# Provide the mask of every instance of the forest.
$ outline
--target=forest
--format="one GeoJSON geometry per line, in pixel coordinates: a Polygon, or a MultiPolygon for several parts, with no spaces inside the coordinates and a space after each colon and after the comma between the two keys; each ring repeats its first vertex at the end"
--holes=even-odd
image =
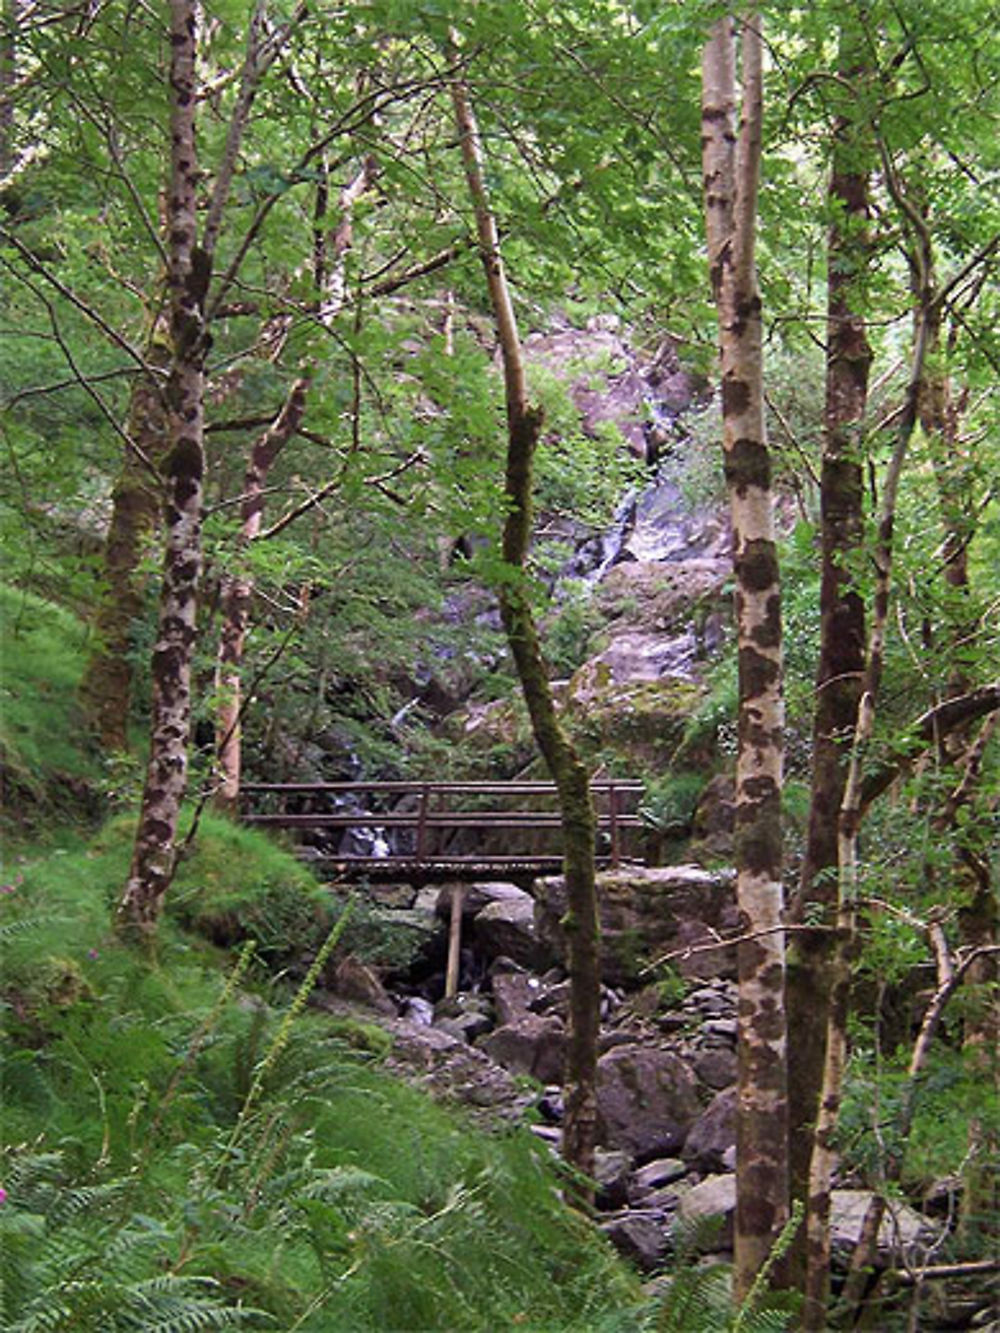
{"type": "Polygon", "coordinates": [[[0,832],[0,1328],[180,1333],[219,1328],[686,1333],[721,1330],[1000,1330],[1000,582],[1000,41],[986,0],[750,0],[358,0],[4,0],[0,20],[0,608],[0,832]],[[393,869],[424,850],[430,789],[480,793],[448,834],[448,854],[514,870],[458,879],[393,869]],[[516,781],[543,809],[489,810],[516,781]]]}

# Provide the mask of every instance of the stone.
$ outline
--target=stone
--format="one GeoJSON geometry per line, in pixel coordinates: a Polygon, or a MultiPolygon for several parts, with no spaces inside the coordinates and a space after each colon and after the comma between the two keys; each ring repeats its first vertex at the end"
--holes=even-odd
{"type": "Polygon", "coordinates": [[[331,988],[337,996],[363,1005],[387,1016],[396,1016],[398,1008],[386,991],[375,970],[352,954],[348,954],[338,961],[333,973],[331,988]]]}
{"type": "Polygon", "coordinates": [[[692,1066],[697,1079],[706,1086],[714,1090],[722,1090],[728,1088],[736,1081],[738,1073],[736,1053],[728,1048],[711,1048],[697,1052],[693,1059],[692,1066]]]}
{"type": "Polygon", "coordinates": [[[678,1157],[655,1159],[637,1168],[632,1174],[629,1184],[629,1200],[633,1203],[639,1202],[651,1193],[682,1179],[688,1172],[688,1165],[678,1157]]]}
{"type": "Polygon", "coordinates": [[[530,1076],[543,1083],[562,1082],[565,1062],[566,1036],[564,1026],[559,1019],[528,1014],[514,1022],[498,1028],[478,1041],[478,1048],[509,1071],[530,1076]]]}
{"type": "Polygon", "coordinates": [[[654,1271],[661,1267],[669,1249],[668,1218],[659,1210],[640,1211],[626,1210],[618,1215],[601,1221],[599,1227],[619,1252],[645,1272],[654,1271]]]}
{"type": "Polygon", "coordinates": [[[605,1146],[627,1150],[640,1159],[674,1152],[680,1149],[699,1111],[694,1075],[682,1059],[673,1052],[633,1044],[614,1048],[599,1058],[597,1080],[598,1137],[605,1146]]]}
{"type": "MultiPolygon", "coordinates": [[[[894,1201],[886,1210],[878,1234],[878,1252],[880,1259],[886,1260],[900,1245],[904,1248],[933,1239],[939,1228],[911,1207],[894,1201]]],[[[852,1252],[857,1244],[869,1204],[874,1196],[870,1190],[846,1189],[834,1189],[831,1194],[831,1243],[834,1250],[843,1253],[852,1252]]]]}
{"type": "Polygon", "coordinates": [[[720,1217],[720,1232],[707,1238],[706,1243],[713,1247],[720,1245],[727,1248],[732,1247],[733,1235],[733,1216],[735,1209],[736,1183],[734,1174],[710,1175],[681,1195],[678,1209],[681,1219],[691,1223],[698,1222],[710,1217],[720,1217]]]}
{"type": "MultiPolygon", "coordinates": [[[[688,864],[663,867],[631,867],[598,873],[597,883],[602,939],[603,979],[608,986],[635,986],[645,966],[685,942],[678,934],[678,921],[696,922],[701,933],[720,931],[735,909],[735,887],[732,873],[688,864]]],[[[561,875],[536,880],[537,939],[564,963],[566,956],[566,939],[562,922],[567,906],[565,886],[561,875]]]]}
{"type": "Polygon", "coordinates": [[[545,965],[550,961],[549,952],[536,933],[534,900],[526,894],[519,898],[508,898],[490,903],[475,916],[472,924],[478,949],[489,959],[503,954],[529,969],[545,965]]]}
{"type": "Polygon", "coordinates": [[[703,1172],[717,1172],[722,1169],[724,1153],[736,1143],[737,1090],[734,1086],[718,1093],[692,1126],[684,1143],[683,1158],[703,1172]]]}
{"type": "Polygon", "coordinates": [[[694,813],[692,829],[693,851],[701,859],[729,859],[733,853],[733,837],[735,825],[735,781],[731,776],[720,774],[712,778],[699,798],[694,813]]]}
{"type": "Polygon", "coordinates": [[[505,1025],[513,1022],[532,1011],[533,1004],[547,989],[545,985],[538,977],[520,970],[515,972],[495,972],[490,983],[493,997],[497,1021],[498,1025],[505,1025]]]}
{"type": "Polygon", "coordinates": [[[456,890],[464,890],[462,902],[463,922],[468,922],[491,903],[509,901],[526,901],[533,903],[531,895],[513,883],[494,881],[478,882],[466,885],[444,885],[439,889],[435,902],[435,910],[437,917],[450,921],[452,896],[456,890]]]}
{"type": "Polygon", "coordinates": [[[602,1210],[617,1209],[629,1202],[630,1178],[632,1159],[630,1154],[621,1150],[607,1151],[597,1149],[595,1153],[594,1170],[594,1179],[597,1185],[596,1196],[597,1207],[602,1210]]]}

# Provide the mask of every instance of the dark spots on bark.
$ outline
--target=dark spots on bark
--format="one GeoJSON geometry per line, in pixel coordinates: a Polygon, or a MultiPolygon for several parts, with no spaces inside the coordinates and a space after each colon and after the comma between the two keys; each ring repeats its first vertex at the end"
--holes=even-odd
{"type": "Polygon", "coordinates": [[[170,237],[171,245],[176,249],[184,249],[189,243],[191,238],[191,234],[187,228],[180,226],[176,226],[171,230],[170,237]]]}
{"type": "Polygon", "coordinates": [[[741,683],[741,697],[745,699],[753,699],[770,692],[779,682],[781,673],[779,663],[770,656],[766,656],[753,647],[745,646],[740,649],[738,657],[739,679],[741,683]]]}
{"type": "Polygon", "coordinates": [[[726,453],[724,463],[724,472],[727,485],[743,498],[751,486],[764,491],[771,486],[771,465],[769,452],[763,441],[745,438],[738,438],[726,453]]]}
{"type": "Polygon", "coordinates": [[[724,418],[740,415],[748,410],[751,400],[751,390],[746,381],[728,377],[723,380],[722,389],[722,410],[724,418]]]}
{"type": "Polygon", "coordinates": [[[204,468],[204,455],[200,442],[193,437],[182,436],[176,442],[167,460],[165,468],[167,475],[177,479],[188,478],[200,483],[204,468]]]}
{"type": "Polygon", "coordinates": [[[753,628],[750,636],[753,642],[762,649],[777,649],[781,642],[781,603],[779,594],[776,593],[767,599],[764,621],[753,628]]]}
{"type": "Polygon", "coordinates": [[[165,844],[171,839],[173,831],[169,823],[155,816],[149,816],[144,820],[138,836],[140,841],[148,846],[157,846],[165,844]]]}
{"type": "Polygon", "coordinates": [[[734,321],[732,327],[734,333],[738,339],[743,337],[749,325],[753,323],[759,323],[762,309],[760,295],[756,294],[737,303],[734,321]]]}
{"type": "MultiPolygon", "coordinates": [[[[762,593],[778,586],[779,571],[775,545],[772,540],[756,538],[745,542],[737,556],[736,573],[741,588],[749,592],[762,593]]],[[[776,591],[768,603],[767,613],[777,615],[779,610],[778,596],[776,591]]]]}
{"type": "Polygon", "coordinates": [[[739,807],[737,811],[737,825],[735,833],[735,845],[737,865],[753,874],[774,877],[780,873],[782,853],[782,845],[780,821],[776,802],[769,802],[757,807],[745,822],[741,823],[739,807]]]}
{"type": "Polygon", "coordinates": [[[713,107],[709,106],[702,109],[702,121],[711,124],[717,124],[725,122],[730,118],[731,113],[729,106],[717,107],[713,107]]]}

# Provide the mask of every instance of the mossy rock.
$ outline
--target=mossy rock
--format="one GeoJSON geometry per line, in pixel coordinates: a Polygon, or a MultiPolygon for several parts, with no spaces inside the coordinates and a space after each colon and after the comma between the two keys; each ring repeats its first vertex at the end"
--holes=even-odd
{"type": "Polygon", "coordinates": [[[588,754],[613,755],[617,759],[628,761],[635,770],[657,770],[669,763],[682,741],[686,721],[703,696],[702,687],[688,680],[677,677],[616,683],[607,664],[597,661],[586,664],[574,677],[567,692],[568,714],[574,735],[581,749],[588,754]]]}

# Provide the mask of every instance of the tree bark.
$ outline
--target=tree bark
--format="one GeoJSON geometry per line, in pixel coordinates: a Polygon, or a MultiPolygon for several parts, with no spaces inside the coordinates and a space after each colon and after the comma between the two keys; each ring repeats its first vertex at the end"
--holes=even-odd
{"type": "MultiPolygon", "coordinates": [[[[240,790],[242,752],[241,734],[242,700],[241,673],[254,584],[248,575],[235,574],[224,578],[221,597],[222,617],[216,675],[218,702],[216,717],[216,753],[218,776],[215,804],[224,813],[235,814],[240,790]]],[[[263,517],[265,487],[270,469],[287,442],[297,431],[302,420],[309,380],[303,376],[295,381],[278,416],[252,447],[243,484],[240,543],[244,551],[259,536],[263,517]]]]}
{"type": "Polygon", "coordinates": [[[198,163],[196,141],[198,0],[170,0],[170,176],[167,194],[168,290],[172,359],[166,394],[169,451],[164,468],[167,495],[165,519],[165,555],[157,638],[152,657],[153,685],[151,747],[130,873],[116,913],[120,930],[147,934],[154,926],[174,868],[174,842],[181,801],[186,791],[192,657],[196,635],[195,618],[201,563],[204,362],[206,347],[204,313],[211,260],[198,244],[197,219],[198,163]]]}
{"type": "Polygon", "coordinates": [[[830,969],[831,982],[823,1070],[810,1166],[806,1217],[807,1257],[803,1327],[809,1333],[822,1333],[827,1327],[827,1309],[829,1301],[831,1244],[829,1218],[835,1155],[835,1141],[848,1055],[847,1030],[852,962],[856,946],[856,910],[859,882],[858,843],[863,814],[863,766],[874,728],[877,701],[882,674],[891,587],[894,527],[898,489],[906,456],[917,420],[917,405],[927,350],[927,310],[932,299],[929,287],[922,284],[923,301],[918,311],[909,385],[885,479],[874,557],[875,589],[862,689],[838,822],[838,888],[837,927],[830,969]]]}
{"type": "MultiPolygon", "coordinates": [[[[790,914],[797,924],[823,910],[823,926],[832,926],[836,911],[837,821],[843,797],[847,755],[855,724],[864,663],[865,611],[851,568],[864,537],[862,439],[871,355],[863,316],[861,284],[870,249],[866,229],[871,146],[865,147],[866,132],[852,115],[840,115],[834,123],[828,199],[832,218],[827,242],[827,327],[824,426],[820,486],[821,582],[820,591],[820,641],[812,738],[810,804],[807,837],[798,893],[790,914]]],[[[814,1125],[822,1075],[831,983],[832,935],[824,928],[813,935],[799,932],[789,956],[788,1005],[791,1040],[789,1094],[791,1196],[805,1200],[814,1125]]],[[[838,67],[845,85],[853,89],[864,74],[854,30],[841,29],[838,67]]],[[[792,1285],[800,1286],[805,1274],[805,1230],[794,1241],[788,1259],[792,1285]]]]}
{"type": "Polygon", "coordinates": [[[752,10],[742,26],[742,109],[738,135],[734,127],[736,101],[735,36],[731,19],[718,21],[705,48],[703,62],[702,138],[706,221],[711,278],[718,312],[721,357],[724,463],[732,517],[739,669],[739,729],[736,806],[736,869],[741,933],[755,937],[740,944],[738,954],[739,1014],[735,1288],[738,1301],[747,1295],[789,1215],[784,941],[780,811],[783,747],[781,611],[770,480],[771,464],[764,431],[761,308],[754,255],[762,121],[762,46],[759,16],[752,10]]]}
{"type": "MultiPolygon", "coordinates": [[[[164,481],[150,470],[163,467],[169,448],[168,416],[163,382],[145,374],[133,382],[128,418],[128,436],[142,451],[125,448],[121,472],[112,494],[112,511],[103,556],[104,583],[92,622],[95,641],[80,689],[85,718],[106,753],[128,749],[127,729],[132,699],[133,664],[132,655],[134,630],[142,615],[146,581],[140,569],[162,524],[164,481]]],[[[169,336],[157,320],[147,344],[145,358],[151,370],[167,376],[171,359],[169,336]]]]}
{"type": "Polygon", "coordinates": [[[581,1203],[591,1201],[596,1131],[596,1069],[599,1028],[600,959],[595,873],[596,823],[587,772],[559,719],[534,619],[524,567],[530,542],[533,456],[541,432],[542,412],[529,404],[521,344],[499,244],[499,236],[486,187],[481,143],[467,87],[457,80],[451,88],[466,177],[476,219],[480,249],[503,358],[508,439],[505,488],[509,506],[502,539],[502,554],[507,567],[499,592],[501,615],[538,746],[558,792],[564,847],[564,871],[568,902],[566,922],[570,992],[570,1025],[567,1055],[563,1155],[582,1175],[575,1192],[581,1203]]]}

